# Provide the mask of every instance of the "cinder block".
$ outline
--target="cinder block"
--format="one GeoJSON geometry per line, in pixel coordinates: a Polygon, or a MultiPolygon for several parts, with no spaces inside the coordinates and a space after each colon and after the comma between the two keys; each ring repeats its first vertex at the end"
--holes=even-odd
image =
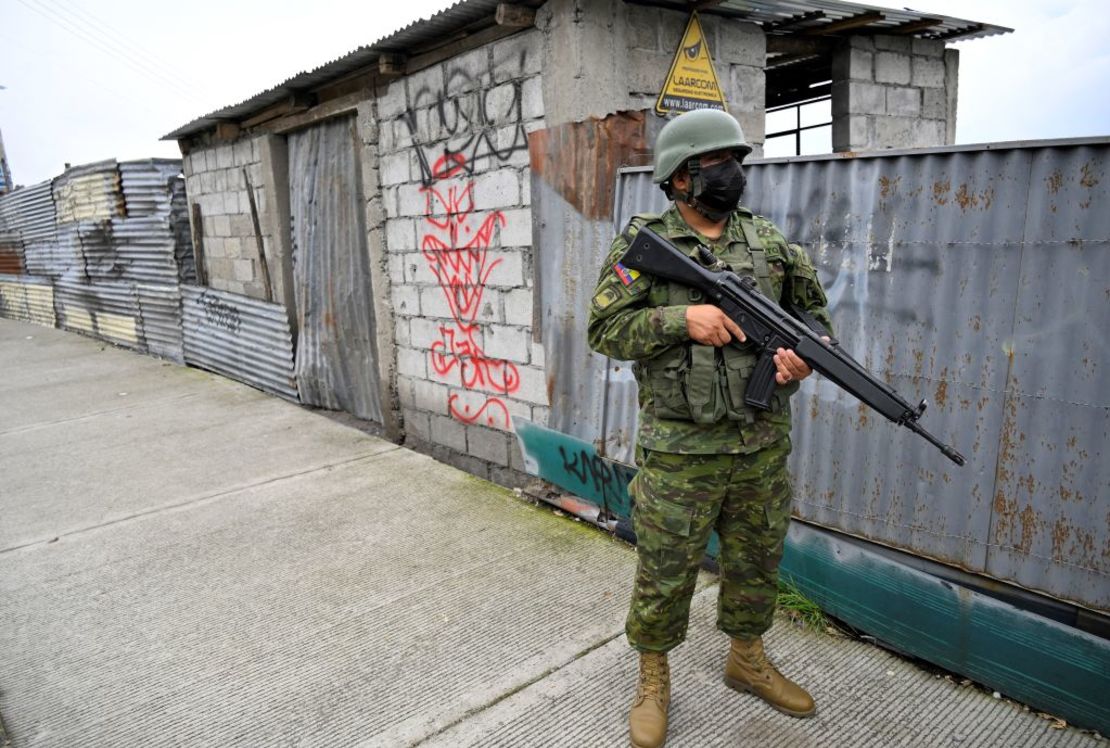
{"type": "Polygon", "coordinates": [[[223,213],[228,215],[235,214],[240,212],[240,205],[239,198],[240,196],[238,192],[229,191],[224,193],[223,194],[224,209],[223,213]]]}
{"type": "Polygon", "coordinates": [[[911,40],[906,37],[902,36],[882,35],[880,34],[873,37],[876,50],[887,50],[905,54],[911,54],[911,40]]]}
{"type": "Polygon", "coordinates": [[[873,124],[875,117],[863,115],[846,115],[834,118],[832,126],[833,146],[834,152],[859,151],[873,149],[874,137],[874,131],[873,124]]]}
{"type": "Polygon", "coordinates": [[[920,114],[921,117],[931,119],[945,119],[947,116],[947,92],[942,88],[926,88],[921,90],[922,96],[922,104],[920,114]]]}
{"type": "Polygon", "coordinates": [[[849,37],[848,36],[847,45],[853,48],[869,51],[873,51],[877,48],[872,36],[854,35],[849,37]]]}
{"type": "Polygon", "coordinates": [[[396,316],[394,320],[394,340],[397,345],[412,346],[413,342],[411,337],[410,322],[410,318],[403,316],[396,316]]]}
{"type": "Polygon", "coordinates": [[[392,185],[407,182],[411,179],[410,165],[412,158],[412,153],[405,151],[399,153],[386,155],[380,158],[379,167],[379,178],[382,185],[392,185]]]}
{"type": "Polygon", "coordinates": [[[445,65],[446,93],[452,95],[488,88],[492,80],[489,51],[488,47],[481,47],[464,54],[451,58],[445,65]]]}
{"type": "Polygon", "coordinates": [[[542,344],[533,342],[531,345],[530,354],[530,363],[534,366],[544,370],[545,366],[545,350],[542,344]]]}
{"type": "Polygon", "coordinates": [[[421,216],[427,214],[429,207],[429,195],[423,191],[421,184],[403,184],[397,187],[398,215],[403,216],[421,216]]]}
{"type": "Polygon", "coordinates": [[[943,88],[945,84],[945,65],[942,59],[929,57],[913,56],[912,75],[913,85],[923,88],[943,88]]]}
{"type": "Polygon", "coordinates": [[[505,432],[478,426],[467,426],[467,450],[470,455],[506,467],[509,463],[509,447],[511,435],[505,432]]]}
{"type": "Polygon", "coordinates": [[[382,120],[390,120],[399,116],[405,111],[407,107],[405,86],[407,82],[403,79],[399,79],[386,86],[383,94],[377,98],[377,109],[378,117],[382,120]]]}
{"type": "Polygon", "coordinates": [[[487,255],[487,263],[491,264],[495,261],[499,261],[496,266],[492,268],[487,279],[487,286],[506,288],[514,288],[524,285],[523,260],[521,252],[517,251],[490,251],[487,255]]]}
{"type": "Polygon", "coordinates": [[[543,41],[541,32],[536,28],[528,31],[516,34],[506,39],[497,42],[492,45],[492,83],[501,83],[508,80],[539,74],[541,70],[543,41]]]}
{"type": "MultiPolygon", "coordinates": [[[[717,48],[710,51],[715,64],[738,64],[755,67],[762,69],[766,63],[766,36],[757,24],[730,21],[720,24],[717,36],[717,48]]],[[[675,49],[664,49],[673,56],[675,49]]]]}
{"type": "Polygon", "coordinates": [[[519,121],[518,111],[522,104],[521,82],[515,81],[502,84],[482,92],[479,97],[481,118],[481,123],[498,126],[519,121]]]}
{"type": "Polygon", "coordinates": [[[875,54],[875,82],[880,83],[888,83],[902,85],[908,85],[911,81],[911,57],[907,54],[880,51],[875,54]]]}
{"type": "Polygon", "coordinates": [[[533,291],[529,289],[513,289],[504,293],[505,322],[510,325],[517,325],[530,328],[533,320],[533,291]]]}
{"type": "Polygon", "coordinates": [[[914,147],[932,147],[946,144],[946,122],[942,119],[918,119],[914,120],[914,147]]]}
{"type": "Polygon", "coordinates": [[[402,416],[406,433],[429,442],[431,438],[430,434],[429,414],[421,411],[418,405],[415,409],[402,408],[402,416]]]}
{"type": "Polygon", "coordinates": [[[758,68],[746,65],[730,65],[729,70],[728,83],[721,81],[722,85],[729,86],[725,93],[726,101],[733,107],[739,107],[748,111],[754,111],[765,107],[766,76],[762,68],[758,68]]]}
{"type": "Polygon", "coordinates": [[[444,325],[443,320],[434,320],[421,317],[413,317],[409,320],[411,347],[419,349],[428,349],[435,342],[443,338],[441,329],[444,325]]]}
{"type": "Polygon", "coordinates": [[[216,148],[217,162],[216,166],[221,169],[230,168],[234,165],[233,149],[231,145],[223,145],[216,148]]]}
{"type": "Polygon", "coordinates": [[[888,87],[886,91],[886,110],[888,114],[899,116],[919,116],[921,109],[921,89],[910,87],[888,87]]]}
{"type": "Polygon", "coordinates": [[[514,397],[534,405],[549,405],[547,389],[547,381],[545,373],[542,369],[531,366],[519,366],[518,371],[521,382],[518,390],[514,393],[514,397]]]}
{"type": "Polygon", "coordinates": [[[911,42],[911,50],[914,55],[919,55],[942,58],[945,50],[945,42],[941,40],[924,39],[914,37],[911,42]]]}
{"type": "Polygon", "coordinates": [[[404,265],[406,255],[390,253],[387,257],[389,278],[391,285],[397,285],[405,282],[404,265]]]}
{"type": "Polygon", "coordinates": [[[520,113],[523,121],[537,119],[543,117],[545,112],[542,91],[542,78],[537,75],[524,80],[521,86],[521,100],[520,113]]]}
{"type": "Polygon", "coordinates": [[[548,425],[550,414],[550,408],[543,406],[534,406],[532,409],[532,421],[537,424],[543,426],[548,425]]]}
{"type": "Polygon", "coordinates": [[[852,81],[848,83],[848,109],[850,114],[880,114],[885,112],[886,98],[886,87],[876,84],[852,81]]]}
{"type": "Polygon", "coordinates": [[[531,246],[533,237],[532,233],[533,229],[531,209],[513,209],[503,211],[504,223],[500,229],[500,246],[505,247],[531,246]]]}
{"type": "Polygon", "coordinates": [[[245,283],[255,281],[254,261],[250,259],[238,259],[233,261],[233,279],[245,283]]]}
{"type": "Polygon", "coordinates": [[[397,376],[397,391],[399,404],[404,408],[414,408],[414,383],[411,378],[404,376],[397,376]]]}
{"type": "Polygon", "coordinates": [[[442,288],[438,286],[419,287],[419,307],[421,315],[425,317],[433,317],[443,319],[449,319],[453,318],[453,313],[442,288]]]}
{"type": "Polygon", "coordinates": [[[436,64],[407,77],[408,101],[407,110],[412,111],[434,105],[450,93],[444,86],[444,69],[442,64],[436,64]]]}
{"type": "Polygon", "coordinates": [[[392,285],[390,290],[394,311],[399,314],[412,315],[419,315],[423,313],[420,304],[420,295],[419,288],[410,285],[402,284],[392,285]]]}
{"type": "Polygon", "coordinates": [[[235,166],[240,167],[251,163],[252,159],[251,140],[243,138],[232,145],[233,155],[233,161],[235,166]]]}
{"type": "Polygon", "coordinates": [[[480,323],[504,323],[505,321],[501,313],[503,292],[489,287],[483,287],[482,293],[475,320],[480,323]]]}
{"type": "Polygon", "coordinates": [[[213,218],[213,236],[218,237],[228,237],[232,236],[230,217],[226,215],[218,215],[213,218]]]}
{"type": "Polygon", "coordinates": [[[530,333],[524,328],[496,324],[492,324],[485,328],[484,343],[483,349],[487,356],[494,358],[523,363],[527,363],[529,357],[530,333]]]}
{"type": "Polygon", "coordinates": [[[447,401],[448,397],[448,386],[425,380],[414,380],[414,404],[417,409],[441,415],[448,415],[447,401]]]}
{"type": "Polygon", "coordinates": [[[875,117],[874,130],[874,148],[897,148],[912,147],[916,145],[915,118],[890,116],[875,117]]]}
{"type": "Polygon", "coordinates": [[[250,215],[241,214],[229,217],[230,223],[230,231],[229,236],[241,237],[245,238],[254,236],[254,230],[253,221],[250,215]]]}
{"type": "Polygon", "coordinates": [[[440,416],[430,416],[431,441],[461,452],[466,452],[466,427],[461,423],[450,417],[440,416]]]}
{"type": "Polygon", "coordinates": [[[858,49],[847,45],[839,47],[834,53],[832,63],[832,77],[834,81],[847,80],[874,81],[873,63],[874,57],[870,51],[858,49]]]}
{"type": "Polygon", "coordinates": [[[421,350],[417,350],[405,347],[397,346],[397,374],[411,376],[417,379],[428,379],[427,366],[428,352],[421,350]]]}
{"type": "Polygon", "coordinates": [[[521,201],[520,179],[518,171],[511,169],[501,169],[482,175],[475,179],[473,195],[475,208],[479,210],[504,208],[518,205],[521,201]]]}
{"type": "Polygon", "coordinates": [[[494,168],[509,167],[524,167],[530,165],[530,157],[528,149],[526,130],[521,124],[513,124],[497,129],[494,143],[497,151],[493,156],[492,161],[494,168]]]}
{"type": "Polygon", "coordinates": [[[407,218],[390,218],[385,225],[387,246],[391,252],[410,251],[417,249],[415,220],[407,218]]]}
{"type": "Polygon", "coordinates": [[[356,108],[356,125],[362,142],[366,144],[376,144],[378,137],[378,121],[374,111],[374,101],[371,99],[360,102],[356,108]]]}
{"type": "Polygon", "coordinates": [[[521,193],[520,204],[523,206],[531,206],[531,181],[530,177],[526,172],[521,184],[521,193]]]}
{"type": "Polygon", "coordinates": [[[437,284],[438,280],[427,260],[419,252],[406,255],[405,273],[407,282],[422,285],[428,285],[437,284]]]}
{"type": "Polygon", "coordinates": [[[225,290],[231,293],[246,295],[246,288],[245,283],[233,280],[228,280],[225,284],[225,290]]]}

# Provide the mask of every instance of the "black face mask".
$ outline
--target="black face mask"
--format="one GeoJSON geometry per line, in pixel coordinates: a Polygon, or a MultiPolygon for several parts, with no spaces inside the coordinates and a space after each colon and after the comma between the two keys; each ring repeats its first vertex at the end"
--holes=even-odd
{"type": "Polygon", "coordinates": [[[693,192],[688,198],[688,202],[705,217],[713,221],[719,221],[725,218],[737,208],[746,185],[746,180],[740,163],[734,158],[729,158],[721,162],[692,170],[693,192]]]}

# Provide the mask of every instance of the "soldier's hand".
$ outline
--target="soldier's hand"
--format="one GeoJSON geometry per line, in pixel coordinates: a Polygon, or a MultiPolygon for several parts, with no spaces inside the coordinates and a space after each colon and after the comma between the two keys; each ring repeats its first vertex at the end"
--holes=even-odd
{"type": "Polygon", "coordinates": [[[738,342],[743,342],[747,339],[742,329],[717,306],[708,304],[690,306],[686,308],[686,323],[689,336],[698,343],[720,347],[727,345],[734,336],[738,342]]]}
{"type": "MultiPolygon", "coordinates": [[[[812,370],[794,351],[782,348],[778,348],[773,360],[777,368],[776,381],[779,385],[784,385],[792,381],[801,381],[811,374],[812,370]]],[[[823,337],[823,340],[828,341],[829,337],[823,337]]]]}

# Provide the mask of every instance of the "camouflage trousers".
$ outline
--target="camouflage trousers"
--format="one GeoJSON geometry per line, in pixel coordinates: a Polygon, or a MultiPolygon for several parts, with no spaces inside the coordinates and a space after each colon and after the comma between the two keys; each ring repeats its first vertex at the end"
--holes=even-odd
{"type": "Polygon", "coordinates": [[[785,438],[754,454],[740,455],[723,454],[695,455],[644,451],[641,468],[628,489],[635,501],[633,523],[637,538],[638,567],[626,628],[629,644],[641,651],[668,651],[685,639],[691,601],[698,572],[712,530],[716,528],[720,542],[720,578],[717,626],[728,635],[739,638],[757,638],[770,627],[777,597],[778,568],[790,516],[791,490],[786,465],[791,440],[785,438]]]}

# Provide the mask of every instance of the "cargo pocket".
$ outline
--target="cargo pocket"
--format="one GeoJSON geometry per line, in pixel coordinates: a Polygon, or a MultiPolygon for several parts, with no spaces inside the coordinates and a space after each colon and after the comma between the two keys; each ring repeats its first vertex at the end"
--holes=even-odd
{"type": "Polygon", "coordinates": [[[726,414],[729,420],[750,423],[754,422],[753,410],[744,405],[744,397],[747,383],[757,361],[755,354],[740,350],[733,346],[726,346],[723,350],[724,366],[723,370],[724,380],[724,391],[726,402],[726,414]]]}
{"type": "Polygon", "coordinates": [[[655,414],[658,418],[687,420],[691,418],[690,411],[685,392],[685,376],[689,366],[685,346],[680,345],[667,350],[647,362],[646,367],[649,372],[655,414]]]}
{"type": "Polygon", "coordinates": [[[693,509],[654,496],[641,496],[637,508],[638,512],[636,525],[637,541],[641,560],[645,567],[643,571],[651,578],[661,583],[666,580],[684,580],[688,574],[690,563],[689,541],[693,528],[693,509]]]}
{"type": "Polygon", "coordinates": [[[722,419],[725,414],[725,405],[717,370],[717,349],[713,346],[694,344],[690,346],[691,352],[690,366],[686,373],[686,391],[692,420],[700,424],[712,424],[722,419]]]}

